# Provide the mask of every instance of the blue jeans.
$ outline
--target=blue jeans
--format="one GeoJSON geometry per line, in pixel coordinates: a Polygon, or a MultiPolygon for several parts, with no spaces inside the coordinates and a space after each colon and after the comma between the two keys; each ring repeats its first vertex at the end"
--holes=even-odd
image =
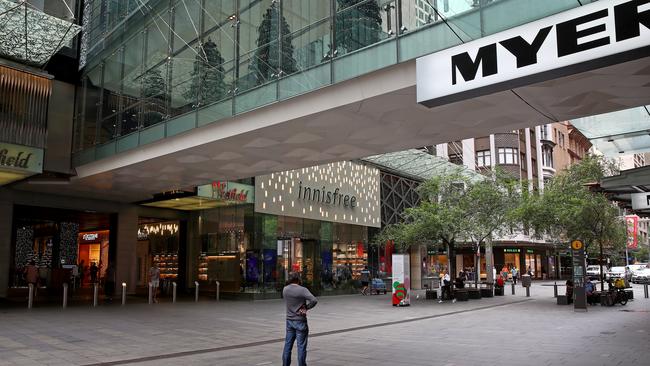
{"type": "Polygon", "coordinates": [[[297,338],[298,358],[298,366],[306,366],[306,358],[308,334],[309,331],[307,321],[286,320],[286,334],[284,350],[282,356],[283,362],[283,366],[290,366],[291,362],[291,355],[294,342],[297,338]]]}

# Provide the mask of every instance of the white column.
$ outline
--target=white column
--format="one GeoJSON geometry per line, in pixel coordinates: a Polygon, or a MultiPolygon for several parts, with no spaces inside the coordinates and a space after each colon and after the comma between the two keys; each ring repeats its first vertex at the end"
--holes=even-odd
{"type": "Polygon", "coordinates": [[[442,143],[444,144],[437,144],[436,147],[436,156],[448,159],[448,144],[446,143],[442,143]]]}
{"type": "Polygon", "coordinates": [[[542,160],[541,155],[542,153],[540,137],[541,135],[541,130],[540,126],[535,126],[535,141],[534,141],[536,148],[536,152],[538,180],[538,186],[541,192],[544,188],[544,183],[542,167],[542,160]]]}
{"type": "Polygon", "coordinates": [[[9,280],[9,276],[10,260],[12,248],[12,230],[13,208],[13,204],[10,202],[0,202],[0,228],[0,298],[6,297],[7,295],[9,280]]]}
{"type": "Polygon", "coordinates": [[[493,168],[494,167],[497,165],[496,155],[497,156],[496,150],[495,135],[493,134],[492,134],[489,136],[490,146],[491,164],[493,168]]]}
{"type": "Polygon", "coordinates": [[[130,294],[135,292],[137,277],[137,258],[136,249],[137,241],[138,219],[137,211],[135,207],[128,207],[120,210],[118,214],[117,243],[110,243],[110,245],[117,245],[116,250],[116,269],[117,283],[127,282],[127,290],[130,294]]]}
{"type": "Polygon", "coordinates": [[[529,187],[529,191],[533,191],[533,183],[532,156],[532,152],[530,134],[530,128],[525,128],[525,132],[526,166],[527,166],[527,176],[529,187]]]}
{"type": "Polygon", "coordinates": [[[476,168],[475,142],[473,138],[469,139],[462,140],[463,156],[463,163],[467,168],[471,170],[475,170],[476,168]]]}

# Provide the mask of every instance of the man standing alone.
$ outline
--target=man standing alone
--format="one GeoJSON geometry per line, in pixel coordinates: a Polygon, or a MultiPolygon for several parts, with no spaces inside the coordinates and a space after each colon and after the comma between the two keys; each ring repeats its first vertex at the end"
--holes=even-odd
{"type": "Polygon", "coordinates": [[[316,298],[311,294],[309,290],[300,285],[301,282],[299,273],[294,272],[289,275],[289,284],[283,288],[283,297],[286,303],[286,334],[284,350],[282,357],[284,366],[290,366],[291,362],[291,355],[294,341],[297,339],[298,356],[298,362],[299,366],[306,366],[306,358],[308,333],[307,314],[307,310],[313,308],[317,303],[316,298]]]}

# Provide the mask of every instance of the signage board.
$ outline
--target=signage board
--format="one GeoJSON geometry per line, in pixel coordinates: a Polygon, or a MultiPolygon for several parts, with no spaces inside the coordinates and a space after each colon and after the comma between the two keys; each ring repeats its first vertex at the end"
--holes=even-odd
{"type": "Polygon", "coordinates": [[[18,145],[0,142],[0,185],[6,184],[18,180],[23,179],[29,176],[42,173],[43,163],[43,149],[18,145]]]}
{"type": "Polygon", "coordinates": [[[650,33],[649,24],[650,10],[646,1],[622,0],[610,0],[590,3],[554,15],[438,52],[418,58],[416,62],[417,84],[417,102],[426,106],[432,107],[514,88],[644,57],[650,55],[650,33]]]}
{"type": "Polygon", "coordinates": [[[639,216],[635,215],[626,215],[625,218],[626,225],[627,241],[627,249],[638,249],[638,232],[639,216]]]}
{"type": "Polygon", "coordinates": [[[226,181],[216,181],[211,184],[199,186],[197,188],[197,196],[210,199],[233,203],[254,203],[254,186],[226,181]]]}
{"type": "Polygon", "coordinates": [[[406,306],[410,305],[410,259],[409,255],[401,254],[392,254],[392,302],[393,306],[406,306]]]}
{"type": "Polygon", "coordinates": [[[517,248],[504,248],[504,253],[520,253],[521,250],[517,248]]]}
{"type": "Polygon", "coordinates": [[[585,271],[585,250],[584,243],[579,240],[573,240],[571,244],[573,272],[574,294],[574,309],[587,309],[586,302],[586,294],[584,289],[586,272],[585,271]]]}
{"type": "Polygon", "coordinates": [[[325,221],[375,227],[380,227],[381,223],[380,210],[380,179],[379,170],[373,167],[347,161],[327,164],[255,177],[255,211],[257,212],[325,221]]]}
{"type": "Polygon", "coordinates": [[[633,193],[629,196],[631,196],[632,210],[637,210],[650,209],[650,192],[646,193],[633,193]]]}

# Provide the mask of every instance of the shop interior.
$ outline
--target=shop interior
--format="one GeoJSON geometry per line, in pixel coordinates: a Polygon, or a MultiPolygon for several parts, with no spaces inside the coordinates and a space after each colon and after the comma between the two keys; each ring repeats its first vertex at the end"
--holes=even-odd
{"type": "Polygon", "coordinates": [[[138,240],[136,248],[137,268],[137,287],[146,287],[150,279],[149,271],[153,266],[157,266],[160,270],[160,279],[162,287],[168,286],[171,282],[177,281],[179,274],[179,254],[180,240],[179,233],[180,225],[179,221],[169,221],[153,218],[140,217],[138,220],[138,240]]]}

